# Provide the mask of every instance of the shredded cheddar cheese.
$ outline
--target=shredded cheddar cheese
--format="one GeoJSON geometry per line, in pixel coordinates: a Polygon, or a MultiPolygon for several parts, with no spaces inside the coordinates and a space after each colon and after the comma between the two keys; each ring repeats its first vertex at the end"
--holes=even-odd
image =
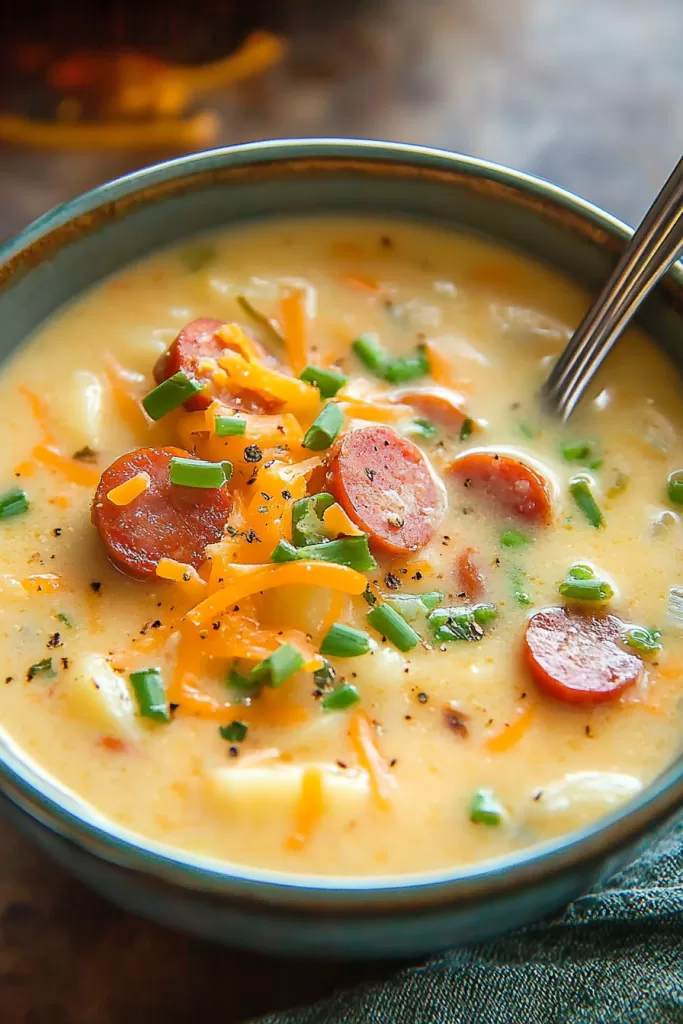
{"type": "Polygon", "coordinates": [[[396,780],[392,775],[385,759],[377,745],[375,731],[371,720],[365,712],[359,710],[352,715],[349,725],[349,736],[353,748],[360,764],[368,773],[373,794],[376,802],[381,809],[386,809],[389,805],[392,790],[396,787],[396,780]]]}
{"type": "Polygon", "coordinates": [[[33,574],[22,580],[21,584],[24,590],[33,593],[53,593],[67,590],[69,589],[60,575],[53,573],[44,573],[42,574],[33,574]]]}
{"type": "Polygon", "coordinates": [[[518,708],[510,723],[489,737],[486,742],[486,750],[492,753],[503,753],[518,743],[527,732],[533,721],[535,713],[535,705],[527,701],[526,704],[518,708]]]}
{"type": "Polygon", "coordinates": [[[320,405],[320,397],[318,389],[300,380],[266,367],[249,363],[244,357],[233,351],[227,350],[218,358],[219,365],[226,370],[230,378],[239,387],[260,392],[286,403],[293,414],[311,418],[315,417],[320,405]]]}
{"type": "Polygon", "coordinates": [[[99,483],[100,475],[98,471],[71,458],[64,455],[55,449],[42,444],[34,446],[33,451],[34,457],[45,466],[60,473],[71,483],[81,486],[93,488],[99,483]]]}
{"type": "Polygon", "coordinates": [[[288,359],[291,367],[295,374],[299,375],[308,363],[307,350],[307,328],[306,295],[303,288],[292,288],[282,296],[280,306],[282,327],[286,342],[288,359]]]}
{"type": "Polygon", "coordinates": [[[324,511],[322,520],[324,525],[330,532],[334,536],[340,535],[345,536],[363,536],[363,531],[357,527],[344,510],[337,502],[324,511]]]}
{"type": "Polygon", "coordinates": [[[149,488],[150,482],[149,475],[145,472],[141,472],[107,492],[107,499],[117,506],[124,506],[130,504],[146,490],[149,488]]]}
{"type": "Polygon", "coordinates": [[[339,564],[308,561],[289,563],[233,566],[234,581],[200,603],[188,613],[188,619],[196,626],[222,614],[242,598],[274,587],[296,584],[316,585],[339,590],[345,593],[360,595],[366,589],[366,579],[364,575],[351,568],[339,564]]]}
{"type": "Polygon", "coordinates": [[[322,771],[319,766],[310,765],[303,771],[300,793],[295,812],[295,828],[293,834],[287,839],[286,847],[291,850],[300,850],[310,838],[313,831],[321,820],[324,808],[322,771]]]}

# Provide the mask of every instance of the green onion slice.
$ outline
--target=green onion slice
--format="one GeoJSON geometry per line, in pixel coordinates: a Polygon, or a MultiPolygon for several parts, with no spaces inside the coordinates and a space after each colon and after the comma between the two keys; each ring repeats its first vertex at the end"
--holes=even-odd
{"type": "Polygon", "coordinates": [[[48,678],[54,677],[56,673],[53,667],[51,657],[47,657],[29,667],[27,674],[28,681],[32,679],[37,675],[43,675],[48,678]]]}
{"type": "Polygon", "coordinates": [[[383,602],[377,605],[368,613],[367,620],[370,625],[398,649],[403,652],[411,651],[420,641],[420,637],[395,609],[383,602]]]}
{"type": "Polygon", "coordinates": [[[281,346],[285,346],[285,341],[283,337],[266,315],[257,310],[245,296],[240,295],[235,297],[237,302],[243,310],[256,324],[262,328],[271,341],[281,346]]]}
{"type": "Polygon", "coordinates": [[[528,581],[526,574],[518,567],[514,567],[510,574],[510,579],[512,590],[512,594],[516,602],[522,606],[528,606],[532,604],[532,599],[527,589],[528,581]]]}
{"type": "Polygon", "coordinates": [[[661,641],[661,631],[639,626],[633,626],[626,630],[623,638],[625,643],[631,648],[641,653],[648,654],[661,650],[662,646],[661,641]]]}
{"type": "Polygon", "coordinates": [[[238,720],[233,720],[232,722],[224,726],[219,727],[219,733],[222,738],[230,742],[240,742],[245,739],[248,731],[248,725],[238,720]]]}
{"type": "Polygon", "coordinates": [[[335,502],[334,496],[326,492],[321,492],[313,496],[299,499],[292,504],[292,538],[294,545],[298,547],[323,541],[329,536],[327,531],[322,522],[323,513],[335,502]]]}
{"type": "Polygon", "coordinates": [[[675,504],[683,504],[683,470],[675,470],[669,476],[667,482],[667,491],[670,501],[675,504]]]}
{"type": "Polygon", "coordinates": [[[322,667],[314,671],[313,676],[314,681],[317,687],[324,688],[331,684],[336,679],[336,672],[333,666],[325,659],[323,659],[324,663],[322,667]]]}
{"type": "Polygon", "coordinates": [[[498,826],[503,820],[505,811],[492,790],[483,788],[476,791],[472,796],[470,808],[470,820],[474,823],[485,824],[491,826],[498,826]]]}
{"type": "Polygon", "coordinates": [[[595,460],[596,445],[591,441],[572,441],[562,443],[560,450],[565,461],[572,462],[586,462],[595,460]]]}
{"type": "Polygon", "coordinates": [[[559,586],[559,593],[563,596],[574,600],[593,601],[609,601],[613,596],[614,592],[612,586],[607,582],[597,578],[592,568],[588,565],[578,564],[570,569],[565,579],[559,586]]]}
{"type": "Polygon", "coordinates": [[[391,383],[404,383],[421,378],[429,374],[430,370],[429,362],[426,355],[425,345],[419,345],[415,357],[399,357],[388,362],[384,368],[384,379],[391,383]]]}
{"type": "Polygon", "coordinates": [[[184,371],[180,371],[163,381],[142,399],[142,404],[145,411],[152,420],[158,420],[174,409],[182,405],[185,401],[203,390],[203,385],[194,379],[189,377],[184,371]]]}
{"type": "Polygon", "coordinates": [[[231,668],[226,682],[229,687],[243,691],[248,691],[253,689],[255,684],[249,677],[245,676],[238,672],[233,668],[231,668]]]}
{"type": "Polygon", "coordinates": [[[236,416],[220,416],[215,418],[214,424],[215,430],[215,434],[220,437],[233,436],[242,436],[245,434],[247,422],[245,418],[236,416]]]}
{"type": "Polygon", "coordinates": [[[516,549],[525,547],[533,543],[532,538],[527,534],[522,531],[514,529],[503,531],[500,538],[500,542],[503,547],[516,549]]]}
{"type": "Polygon", "coordinates": [[[137,700],[140,716],[159,722],[168,723],[171,719],[170,710],[159,668],[151,668],[131,673],[129,677],[137,700]]]}
{"type": "Polygon", "coordinates": [[[604,526],[604,517],[597,503],[594,498],[591,490],[590,483],[585,477],[578,476],[573,478],[569,484],[569,489],[578,507],[588,521],[595,529],[604,526]]]}
{"type": "Polygon", "coordinates": [[[474,427],[474,421],[468,417],[463,422],[460,429],[459,436],[460,441],[464,441],[469,438],[473,431],[474,427]]]}
{"type": "Polygon", "coordinates": [[[305,663],[305,659],[298,649],[291,643],[285,643],[269,656],[253,668],[250,674],[251,682],[263,682],[274,688],[278,688],[291,676],[302,668],[305,663]]]}
{"type": "Polygon", "coordinates": [[[300,375],[300,379],[317,387],[322,398],[333,398],[349,378],[344,375],[327,369],[307,365],[300,375]]]}
{"type": "Polygon", "coordinates": [[[498,613],[495,605],[489,604],[481,604],[476,606],[466,607],[458,606],[454,607],[438,608],[429,615],[429,624],[434,633],[435,639],[440,642],[464,641],[469,642],[476,642],[482,639],[485,634],[485,627],[491,624],[496,618],[498,613]]]}
{"type": "Polygon", "coordinates": [[[388,356],[379,341],[379,337],[375,334],[366,333],[361,335],[352,342],[352,350],[368,370],[378,376],[383,377],[388,360],[388,356]]]}
{"type": "Polygon", "coordinates": [[[314,451],[320,451],[330,447],[335,439],[343,423],[344,415],[342,409],[338,404],[330,402],[323,409],[306,432],[302,443],[305,448],[314,451]]]}
{"type": "Polygon", "coordinates": [[[337,686],[329,693],[323,697],[321,704],[324,711],[335,711],[346,710],[359,702],[361,698],[357,689],[353,684],[345,683],[337,686]]]}
{"type": "Polygon", "coordinates": [[[393,594],[383,595],[384,602],[394,609],[408,622],[415,622],[421,614],[426,615],[438,606],[444,598],[444,593],[437,591],[419,595],[405,594],[397,595],[393,594]]]}
{"type": "Polygon", "coordinates": [[[434,438],[437,432],[436,428],[432,422],[424,418],[416,418],[408,423],[403,427],[403,431],[410,436],[421,438],[427,440],[434,438]]]}
{"type": "Polygon", "coordinates": [[[367,633],[341,623],[334,623],[325,636],[320,647],[320,654],[324,657],[348,658],[361,656],[367,654],[370,648],[370,638],[367,633]]]}
{"type": "Polygon", "coordinates": [[[169,466],[171,484],[195,488],[212,489],[220,488],[232,477],[233,467],[229,461],[213,462],[189,458],[172,457],[169,466]]]}
{"type": "Polygon", "coordinates": [[[0,496],[0,520],[10,518],[17,515],[25,513],[29,510],[29,503],[25,492],[19,488],[12,488],[0,496]]]}
{"type": "Polygon", "coordinates": [[[306,545],[298,548],[286,540],[281,540],[271,554],[271,559],[276,562],[285,562],[295,560],[317,560],[345,565],[360,572],[370,571],[377,568],[377,564],[369,549],[367,535],[333,540],[323,543],[306,545]]]}

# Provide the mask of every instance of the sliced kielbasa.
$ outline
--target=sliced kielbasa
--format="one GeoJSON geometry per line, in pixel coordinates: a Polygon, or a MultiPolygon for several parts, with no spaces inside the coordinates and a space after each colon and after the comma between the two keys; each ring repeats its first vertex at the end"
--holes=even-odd
{"type": "MultiPolygon", "coordinates": [[[[201,318],[193,321],[183,328],[167,350],[158,359],[154,368],[154,379],[159,383],[178,372],[182,371],[205,385],[204,391],[186,400],[185,407],[189,410],[206,409],[215,397],[225,405],[256,413],[272,413],[280,404],[253,391],[215,384],[213,377],[217,365],[203,365],[204,360],[216,360],[231,345],[220,337],[217,332],[224,325],[222,321],[210,318],[201,318]]],[[[261,349],[260,345],[252,339],[252,344],[261,349]]]]}
{"type": "Polygon", "coordinates": [[[435,423],[455,432],[459,431],[467,418],[467,413],[462,410],[462,396],[446,387],[435,385],[422,387],[407,387],[390,392],[392,401],[406,404],[411,406],[420,414],[435,423]]]}
{"type": "Polygon", "coordinates": [[[328,467],[328,486],[352,520],[369,536],[376,546],[396,555],[403,555],[424,547],[431,539],[444,513],[445,500],[442,488],[436,479],[425,456],[415,444],[387,426],[369,426],[350,431],[341,438],[331,455],[328,467]]]}
{"type": "Polygon", "coordinates": [[[637,681],[643,669],[641,660],[617,644],[625,625],[614,615],[595,616],[579,614],[559,607],[542,610],[532,615],[527,625],[525,636],[525,656],[532,675],[537,684],[548,693],[568,703],[583,705],[600,703],[615,698],[628,686],[637,681]]]}
{"type": "Polygon", "coordinates": [[[195,488],[173,485],[170,480],[169,467],[171,457],[194,458],[184,450],[172,447],[160,448],[142,448],[121,456],[104,471],[94,497],[91,513],[93,524],[97,527],[112,563],[126,575],[143,580],[154,577],[157,565],[162,558],[169,558],[198,568],[204,562],[206,545],[220,541],[231,509],[231,496],[226,486],[217,489],[195,488]],[[141,473],[146,473],[149,479],[148,487],[128,504],[116,505],[108,497],[108,493],[116,487],[141,473]]]}
{"type": "Polygon", "coordinates": [[[480,599],[485,589],[485,578],[476,561],[477,550],[469,547],[458,556],[456,567],[457,573],[457,584],[460,592],[465,594],[470,601],[476,601],[480,599]]]}
{"type": "Polygon", "coordinates": [[[474,493],[483,493],[493,500],[502,512],[517,515],[537,524],[548,524],[551,518],[552,508],[548,485],[544,479],[537,471],[513,456],[485,451],[471,451],[456,458],[449,466],[447,473],[457,478],[474,493]]]}

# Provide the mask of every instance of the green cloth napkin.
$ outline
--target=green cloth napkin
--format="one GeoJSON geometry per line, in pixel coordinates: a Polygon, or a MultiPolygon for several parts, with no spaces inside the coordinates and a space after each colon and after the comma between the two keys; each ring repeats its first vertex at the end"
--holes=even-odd
{"type": "Polygon", "coordinates": [[[461,948],[436,956],[423,965],[402,971],[391,980],[335,994],[331,999],[312,1007],[264,1017],[257,1024],[675,1024],[683,1023],[683,817],[635,861],[594,892],[576,900],[559,915],[487,943],[461,948]]]}

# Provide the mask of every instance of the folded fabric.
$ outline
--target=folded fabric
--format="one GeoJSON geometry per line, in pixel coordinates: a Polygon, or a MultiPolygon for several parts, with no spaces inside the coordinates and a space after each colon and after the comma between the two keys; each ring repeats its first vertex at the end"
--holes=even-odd
{"type": "Polygon", "coordinates": [[[391,980],[342,992],[315,1006],[267,1016],[257,1024],[683,1024],[683,816],[666,833],[651,843],[640,857],[595,891],[577,900],[556,916],[484,944],[457,949],[437,956],[421,966],[402,971],[391,980]]]}

